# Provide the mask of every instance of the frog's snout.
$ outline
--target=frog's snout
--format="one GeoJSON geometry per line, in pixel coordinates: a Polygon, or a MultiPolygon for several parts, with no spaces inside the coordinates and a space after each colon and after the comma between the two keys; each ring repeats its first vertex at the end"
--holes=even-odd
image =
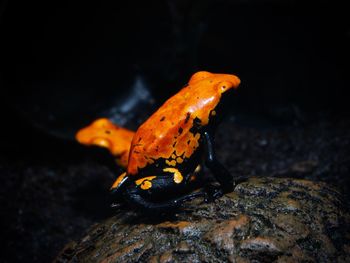
{"type": "Polygon", "coordinates": [[[230,89],[237,89],[240,83],[240,79],[237,77],[233,75],[229,75],[229,77],[227,77],[218,83],[218,88],[220,93],[223,93],[230,89]]]}

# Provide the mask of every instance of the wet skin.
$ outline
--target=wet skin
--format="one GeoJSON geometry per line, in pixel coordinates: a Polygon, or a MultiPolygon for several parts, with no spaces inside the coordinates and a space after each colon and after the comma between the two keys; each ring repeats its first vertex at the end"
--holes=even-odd
{"type": "Polygon", "coordinates": [[[217,124],[217,115],[220,114],[219,106],[225,93],[237,88],[240,83],[239,78],[233,75],[225,74],[215,74],[202,71],[193,75],[187,85],[176,94],[167,100],[156,112],[139,127],[132,139],[126,172],[120,175],[111,188],[113,193],[140,209],[148,211],[163,210],[168,208],[180,206],[184,201],[201,196],[212,197],[214,198],[222,193],[232,190],[234,183],[233,177],[216,158],[214,147],[214,131],[217,124]],[[209,168],[220,185],[220,189],[206,189],[196,192],[192,192],[194,183],[200,179],[201,175],[200,171],[203,164],[209,168]]]}
{"type": "Polygon", "coordinates": [[[107,148],[110,152],[116,159],[117,164],[125,169],[127,167],[128,163],[129,152],[132,139],[135,133],[134,132],[118,126],[114,124],[106,118],[100,118],[89,125],[79,130],[76,135],[76,140],[80,143],[84,145],[90,146],[92,145],[107,148]]]}

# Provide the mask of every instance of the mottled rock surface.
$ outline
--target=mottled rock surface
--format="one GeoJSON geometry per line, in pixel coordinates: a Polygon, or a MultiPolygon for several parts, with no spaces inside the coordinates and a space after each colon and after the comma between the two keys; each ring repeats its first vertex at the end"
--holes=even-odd
{"type": "Polygon", "coordinates": [[[183,208],[173,215],[153,218],[142,216],[126,210],[119,211],[115,216],[99,224],[93,225],[81,240],[69,243],[56,258],[56,262],[197,262],[350,262],[350,219],[348,211],[339,193],[323,183],[315,183],[308,180],[264,178],[253,178],[237,186],[234,192],[228,194],[212,203],[206,203],[198,199],[185,204],[183,208]]]}

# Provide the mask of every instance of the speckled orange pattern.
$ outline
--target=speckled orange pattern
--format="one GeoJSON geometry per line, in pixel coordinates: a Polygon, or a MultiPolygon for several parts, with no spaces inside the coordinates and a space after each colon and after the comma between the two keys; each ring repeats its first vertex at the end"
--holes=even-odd
{"type": "Polygon", "coordinates": [[[132,141],[127,171],[128,175],[134,175],[138,173],[138,170],[143,168],[160,158],[167,159],[168,166],[176,166],[177,161],[182,162],[184,158],[189,158],[199,145],[200,133],[193,134],[190,130],[193,125],[193,120],[197,118],[201,121],[200,125],[204,126],[208,124],[210,112],[215,109],[221,98],[222,93],[232,88],[237,88],[240,82],[239,78],[233,75],[223,74],[215,74],[202,71],[193,75],[187,86],[182,89],[176,94],[165,102],[148,120],[139,127],[132,141]]]}
{"type": "Polygon", "coordinates": [[[107,148],[116,158],[117,163],[121,166],[125,168],[127,167],[130,147],[134,132],[120,127],[114,124],[104,117],[95,121],[88,126],[78,131],[76,138],[79,143],[86,145],[94,145],[107,148]]]}

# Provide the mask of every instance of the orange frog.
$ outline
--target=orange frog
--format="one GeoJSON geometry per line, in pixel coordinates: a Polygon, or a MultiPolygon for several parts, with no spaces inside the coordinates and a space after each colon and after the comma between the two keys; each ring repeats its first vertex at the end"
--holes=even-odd
{"type": "MultiPolygon", "coordinates": [[[[239,78],[234,75],[224,74],[216,74],[203,71],[194,74],[187,85],[169,99],[147,120],[139,127],[132,139],[126,172],[120,175],[112,186],[111,190],[123,199],[143,210],[151,211],[162,210],[173,207],[177,207],[187,200],[200,196],[213,198],[233,189],[234,181],[231,175],[216,158],[214,150],[214,131],[217,124],[217,115],[221,113],[220,103],[225,93],[237,88],[240,83],[239,78]],[[193,181],[197,180],[202,163],[209,168],[220,185],[220,188],[206,188],[201,191],[193,192],[193,181]]],[[[97,141],[102,140],[111,149],[110,142],[103,137],[97,137],[97,141]]]]}
{"type": "Polygon", "coordinates": [[[95,121],[88,126],[78,131],[76,138],[79,143],[86,145],[94,145],[102,147],[107,148],[113,156],[115,156],[118,164],[122,167],[126,168],[128,164],[128,160],[130,147],[132,139],[135,133],[134,132],[118,126],[113,124],[112,122],[105,118],[102,118],[95,121]]]}

